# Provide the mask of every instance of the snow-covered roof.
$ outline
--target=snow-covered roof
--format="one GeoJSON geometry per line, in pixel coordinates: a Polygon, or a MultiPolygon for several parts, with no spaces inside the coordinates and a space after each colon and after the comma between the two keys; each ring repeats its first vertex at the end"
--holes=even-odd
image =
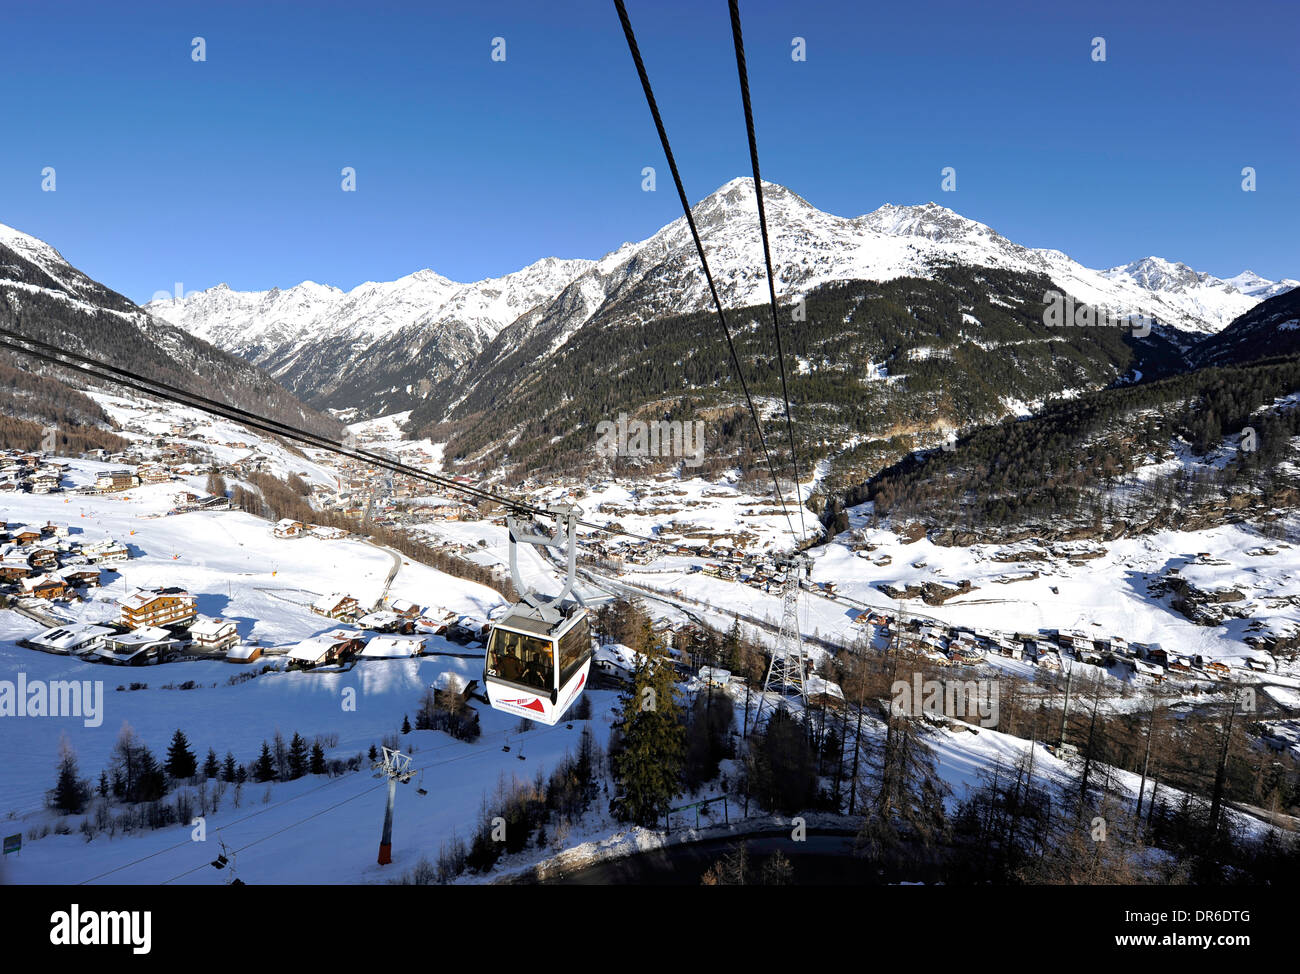
{"type": "Polygon", "coordinates": [[[345,600],[351,598],[345,594],[336,592],[323,596],[316,601],[313,606],[317,611],[324,612],[329,612],[334,610],[345,600]]]}
{"type": "Polygon", "coordinates": [[[228,650],[226,656],[231,659],[250,659],[256,654],[260,653],[262,647],[249,644],[237,644],[228,650]]]}
{"type": "Polygon", "coordinates": [[[307,638],[295,645],[287,654],[289,658],[310,662],[316,662],[326,657],[336,647],[337,641],[326,636],[322,635],[307,638]]]}
{"type": "Polygon", "coordinates": [[[35,645],[54,649],[69,650],[83,646],[115,631],[111,628],[87,623],[71,623],[52,628],[28,640],[35,645]]]}
{"type": "Polygon", "coordinates": [[[804,688],[805,694],[811,696],[823,694],[841,700],[845,698],[839,685],[813,674],[809,674],[804,681],[804,688]]]}
{"type": "Polygon", "coordinates": [[[442,671],[432,683],[432,685],[435,689],[442,690],[451,690],[455,692],[461,692],[467,684],[465,678],[455,672],[449,671],[442,671]]]}
{"type": "Polygon", "coordinates": [[[194,600],[194,597],[184,590],[165,591],[160,588],[138,588],[122,599],[119,604],[125,608],[139,609],[144,607],[160,597],[171,597],[181,599],[194,600]]]}
{"type": "Polygon", "coordinates": [[[425,640],[414,637],[383,635],[370,640],[360,655],[373,658],[402,658],[416,656],[423,652],[425,645],[425,640]]]}
{"type": "Polygon", "coordinates": [[[636,668],[638,660],[644,660],[644,656],[624,644],[616,643],[605,643],[598,647],[594,655],[594,661],[612,664],[630,672],[636,668]]]}
{"type": "Polygon", "coordinates": [[[236,625],[233,621],[201,616],[190,626],[190,634],[198,636],[219,637],[234,629],[236,625]]]}
{"type": "Polygon", "coordinates": [[[357,620],[358,626],[369,629],[381,628],[397,624],[403,621],[403,617],[396,612],[385,610],[380,610],[366,614],[357,620]]]}

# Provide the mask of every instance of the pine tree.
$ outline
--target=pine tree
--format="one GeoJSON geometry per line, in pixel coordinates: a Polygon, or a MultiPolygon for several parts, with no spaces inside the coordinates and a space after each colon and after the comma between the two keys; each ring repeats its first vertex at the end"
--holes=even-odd
{"type": "Polygon", "coordinates": [[[60,735],[60,759],[58,765],[58,773],[55,786],[49,794],[50,807],[63,814],[78,814],[83,811],[91,796],[91,788],[88,781],[79,778],[76,755],[66,735],[60,735]]]}
{"type": "Polygon", "coordinates": [[[290,779],[297,779],[307,773],[308,763],[308,749],[305,741],[296,730],[290,742],[288,761],[290,779]]]}
{"type": "Polygon", "coordinates": [[[315,775],[326,774],[328,770],[323,749],[319,739],[313,743],[311,750],[309,770],[311,774],[315,775]]]}
{"type": "Polygon", "coordinates": [[[209,780],[217,778],[220,771],[220,767],[217,755],[214,749],[210,748],[204,763],[203,770],[204,777],[209,780]]]}
{"type": "Polygon", "coordinates": [[[674,798],[681,793],[681,777],[685,756],[685,731],[682,725],[672,677],[673,670],[665,658],[652,660],[639,656],[631,685],[621,694],[618,720],[615,726],[617,744],[611,747],[611,770],[620,792],[612,808],[620,820],[651,826],[668,811],[674,798]]]}
{"type": "Polygon", "coordinates": [[[190,749],[185,734],[177,728],[170,745],[165,766],[166,773],[174,779],[188,779],[194,777],[197,771],[196,756],[190,749]]]}
{"type": "Polygon", "coordinates": [[[257,781],[262,782],[270,781],[276,777],[275,763],[268,743],[264,740],[262,746],[261,753],[254,766],[254,776],[257,781]]]}
{"type": "Polygon", "coordinates": [[[236,780],[237,772],[237,766],[232,752],[228,751],[222,766],[221,777],[223,781],[232,783],[236,780]]]}
{"type": "Polygon", "coordinates": [[[166,771],[147,747],[141,746],[138,759],[139,765],[138,790],[136,800],[140,802],[150,802],[158,800],[166,794],[168,784],[166,771]]]}
{"type": "Polygon", "coordinates": [[[372,763],[378,760],[378,751],[376,746],[372,743],[369,748],[368,753],[368,760],[372,763]]]}
{"type": "Polygon", "coordinates": [[[412,728],[407,715],[404,714],[403,722],[401,728],[401,734],[409,734],[412,728]]]}

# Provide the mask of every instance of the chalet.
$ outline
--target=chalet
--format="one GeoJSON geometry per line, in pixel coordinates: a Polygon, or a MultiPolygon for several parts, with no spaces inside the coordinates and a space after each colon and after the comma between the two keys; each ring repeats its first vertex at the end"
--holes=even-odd
{"type": "Polygon", "coordinates": [[[171,482],[172,473],[166,466],[159,464],[142,465],[138,470],[138,476],[141,483],[152,484],[171,482]]]}
{"type": "Polygon", "coordinates": [[[1191,674],[1193,669],[1190,660],[1185,657],[1174,656],[1168,660],[1167,667],[1168,671],[1183,674],[1191,674]]]}
{"type": "Polygon", "coordinates": [[[1018,660],[1023,658],[1024,646],[1022,641],[999,635],[992,638],[991,644],[995,652],[1002,657],[1018,660]]]}
{"type": "Polygon", "coordinates": [[[234,663],[249,663],[254,662],[262,657],[262,647],[248,644],[238,644],[230,647],[226,654],[226,661],[234,663]]]}
{"type": "Polygon", "coordinates": [[[30,525],[26,525],[18,528],[11,533],[12,540],[20,546],[25,546],[37,543],[41,540],[44,535],[41,528],[30,525]]]}
{"type": "Polygon", "coordinates": [[[23,642],[33,648],[53,653],[72,654],[89,651],[101,646],[105,637],[115,634],[115,630],[109,627],[83,623],[59,625],[23,642]]]}
{"type": "Polygon", "coordinates": [[[60,477],[55,473],[48,473],[42,472],[33,476],[30,481],[30,486],[33,493],[43,494],[58,491],[60,486],[60,477]]]}
{"type": "Polygon", "coordinates": [[[332,593],[318,599],[312,606],[312,611],[319,615],[331,618],[350,621],[356,618],[359,613],[359,604],[355,598],[341,593],[332,593]]]}
{"type": "Polygon", "coordinates": [[[337,629],[302,640],[287,654],[290,661],[309,666],[331,663],[353,656],[363,651],[367,645],[365,640],[360,633],[354,630],[337,629]]]}
{"type": "Polygon", "coordinates": [[[1210,660],[1205,663],[1205,671],[1210,675],[1218,678],[1225,679],[1229,678],[1232,672],[1230,667],[1224,662],[1217,660],[1210,660]]]}
{"type": "Polygon", "coordinates": [[[290,649],[287,655],[290,662],[306,666],[314,666],[332,662],[336,659],[335,642],[322,636],[315,636],[303,640],[290,649]]]}
{"type": "Polygon", "coordinates": [[[28,562],[35,570],[46,570],[56,568],[58,564],[59,553],[57,549],[42,545],[30,547],[28,554],[28,562]]]}
{"type": "Polygon", "coordinates": [[[306,525],[302,522],[287,518],[277,521],[273,528],[273,536],[281,538],[290,538],[297,537],[303,534],[306,529],[306,525]]]}
{"type": "Polygon", "coordinates": [[[950,658],[955,662],[965,665],[973,665],[984,661],[985,655],[982,649],[971,639],[967,637],[960,637],[951,642],[949,646],[950,658]]]}
{"type": "Polygon", "coordinates": [[[134,629],[144,626],[181,626],[192,622],[197,616],[197,599],[181,588],[139,588],[120,601],[120,623],[127,628],[134,629]]]}
{"type": "Polygon", "coordinates": [[[491,626],[481,619],[466,616],[461,618],[453,625],[448,627],[447,638],[459,643],[472,642],[485,642],[491,626]]]}
{"type": "Polygon", "coordinates": [[[633,678],[638,659],[643,659],[641,655],[623,644],[615,643],[606,643],[597,648],[593,658],[593,666],[600,672],[629,683],[633,678]]]}
{"type": "Polygon", "coordinates": [[[140,480],[139,476],[127,469],[104,471],[97,476],[95,483],[96,489],[102,492],[112,492],[124,490],[139,486],[140,480]]]}
{"type": "Polygon", "coordinates": [[[57,570],[56,574],[69,588],[82,587],[98,587],[100,583],[100,570],[94,566],[86,565],[74,565],[57,570]]]}
{"type": "Polygon", "coordinates": [[[118,665],[144,665],[162,662],[171,652],[180,647],[181,641],[175,638],[168,630],[151,626],[144,626],[129,632],[106,636],[101,647],[94,652],[95,658],[103,662],[118,665]]]}
{"type": "Polygon", "coordinates": [[[1154,644],[1139,642],[1133,642],[1131,645],[1132,654],[1140,658],[1145,659],[1149,658],[1152,652],[1158,652],[1163,653],[1158,644],[1154,644]]]}
{"type": "Polygon", "coordinates": [[[1163,682],[1165,672],[1163,667],[1159,665],[1151,663],[1141,659],[1134,659],[1130,662],[1136,674],[1148,676],[1153,682],[1158,683],[1163,682]]]}
{"type": "Polygon", "coordinates": [[[328,526],[314,525],[310,525],[309,530],[313,536],[325,539],[332,540],[342,539],[347,537],[347,531],[341,528],[328,526]]]}
{"type": "Polygon", "coordinates": [[[7,582],[19,581],[31,577],[37,573],[30,565],[26,559],[7,554],[0,562],[0,581],[7,582]]]}
{"type": "Polygon", "coordinates": [[[430,607],[425,610],[416,622],[417,631],[434,635],[441,635],[445,634],[449,626],[455,622],[457,618],[456,614],[448,610],[430,607]]]}
{"type": "Polygon", "coordinates": [[[1041,667],[1050,671],[1060,671],[1062,668],[1062,661],[1060,656],[1054,652],[1040,652],[1036,660],[1037,664],[1041,667]]]}
{"type": "Polygon", "coordinates": [[[22,579],[22,586],[25,594],[38,598],[49,600],[65,599],[67,595],[67,587],[61,579],[45,575],[39,575],[34,577],[22,579]]]}
{"type": "Polygon", "coordinates": [[[215,653],[223,653],[236,645],[239,640],[237,626],[234,621],[204,616],[199,616],[189,627],[192,648],[197,651],[215,653]]]}
{"type": "Polygon", "coordinates": [[[108,563],[128,560],[130,556],[129,551],[126,545],[110,539],[83,546],[81,552],[91,563],[108,563]]]}
{"type": "Polygon", "coordinates": [[[414,624],[411,620],[392,611],[386,610],[378,610],[366,614],[355,620],[355,624],[364,629],[384,633],[408,633],[414,631],[414,624]]]}
{"type": "Polygon", "coordinates": [[[390,601],[390,607],[391,611],[405,618],[414,620],[421,616],[422,608],[409,600],[401,599],[394,599],[390,601]]]}

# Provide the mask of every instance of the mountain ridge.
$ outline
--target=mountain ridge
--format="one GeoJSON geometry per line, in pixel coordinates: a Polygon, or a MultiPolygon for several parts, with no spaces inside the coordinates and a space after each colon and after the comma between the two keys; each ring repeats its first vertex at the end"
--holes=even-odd
{"type": "MultiPolygon", "coordinates": [[[[373,415],[413,408],[427,393],[427,384],[462,378],[470,363],[501,362],[519,345],[540,342],[550,354],[587,323],[616,309],[635,316],[689,313],[711,305],[684,217],[679,217],[643,240],[626,242],[598,259],[545,257],[507,275],[469,283],[454,282],[426,268],[391,282],[367,282],[347,292],[308,281],[284,290],[241,292],[218,288],[144,306],[150,313],[261,365],[313,405],[373,415]],[[627,299],[635,291],[644,304],[635,309],[627,299]]],[[[857,217],[841,217],[823,212],[786,187],[764,181],[764,192],[779,298],[786,303],[835,280],[887,281],[901,277],[933,277],[938,267],[956,263],[1048,275],[1054,285],[1082,301],[1148,316],[1194,337],[1216,333],[1263,298],[1296,286],[1295,281],[1272,282],[1246,271],[1227,281],[1157,257],[1103,270],[1088,269],[1058,250],[1023,248],[988,226],[932,201],[913,205],[886,204],[857,217]]],[[[691,207],[724,304],[738,307],[767,299],[752,179],[737,176],[691,207]]]]}

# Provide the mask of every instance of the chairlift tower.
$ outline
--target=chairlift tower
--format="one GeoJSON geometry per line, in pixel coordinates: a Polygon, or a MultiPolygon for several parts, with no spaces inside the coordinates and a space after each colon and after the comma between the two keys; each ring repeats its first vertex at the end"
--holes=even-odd
{"type": "Polygon", "coordinates": [[[398,751],[384,746],[382,760],[376,760],[372,764],[376,777],[388,777],[388,790],[385,816],[377,863],[383,865],[391,863],[391,835],[397,782],[408,783],[416,772],[410,768],[411,757],[398,751]]]}
{"type": "Polygon", "coordinates": [[[777,563],[784,567],[786,576],[783,588],[783,611],[777,646],[773,652],[755,718],[754,729],[758,728],[768,701],[768,693],[774,693],[784,697],[796,697],[806,702],[805,680],[806,674],[806,662],[798,620],[798,607],[802,576],[808,571],[809,565],[806,556],[797,554],[777,563]]]}

